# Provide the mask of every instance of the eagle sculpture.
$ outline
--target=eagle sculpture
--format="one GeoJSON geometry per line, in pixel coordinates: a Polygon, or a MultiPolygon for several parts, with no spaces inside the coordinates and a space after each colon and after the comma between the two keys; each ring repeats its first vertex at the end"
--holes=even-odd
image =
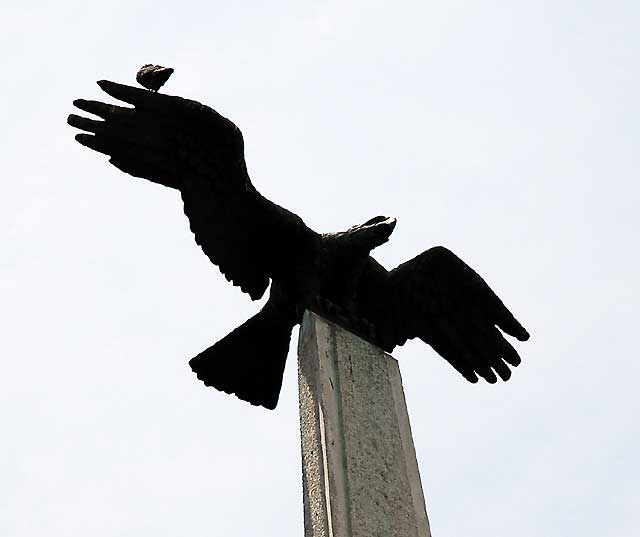
{"type": "Polygon", "coordinates": [[[195,240],[226,278],[256,301],[270,288],[269,300],[257,314],[190,361],[191,368],[204,383],[254,404],[271,409],[277,406],[292,330],[308,309],[334,321],[389,352],[413,338],[421,338],[470,382],[508,380],[521,358],[502,332],[525,342],[530,335],[478,274],[446,248],[437,245],[389,272],[369,255],[371,250],[387,241],[395,226],[395,219],[379,216],[339,233],[318,233],[308,227],[301,218],[263,197],[251,183],[244,160],[244,142],[240,130],[229,120],[207,106],[194,101],[100,80],[97,84],[109,95],[134,107],[125,107],[80,99],[73,102],[76,107],[101,119],[69,115],[68,124],[84,131],[75,137],[80,144],[110,157],[109,162],[125,173],[179,190],[195,240]]]}

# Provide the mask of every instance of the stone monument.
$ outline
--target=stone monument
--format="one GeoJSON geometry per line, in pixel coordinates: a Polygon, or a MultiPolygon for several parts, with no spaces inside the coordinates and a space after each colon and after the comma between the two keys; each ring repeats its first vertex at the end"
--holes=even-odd
{"type": "Polygon", "coordinates": [[[300,392],[305,484],[305,514],[307,537],[428,536],[429,529],[397,363],[386,353],[416,337],[428,344],[468,382],[508,380],[521,358],[502,332],[525,342],[530,335],[477,273],[448,249],[438,245],[389,271],[369,254],[388,240],[395,227],[396,219],[378,216],[342,232],[317,233],[298,216],[262,196],[251,183],[244,158],[244,142],[240,129],[213,109],[198,102],[156,92],[174,70],[149,63],[142,68],[137,79],[150,91],[103,80],[97,83],[102,90],[128,107],[78,98],[73,105],[98,119],[71,114],[67,123],[85,132],[75,135],[80,144],[109,157],[109,162],[122,171],[178,191],[196,241],[227,279],[256,301],[270,288],[269,300],[258,313],[189,362],[195,374],[207,385],[270,409],[277,406],[292,329],[304,320],[301,339],[300,392]]]}
{"type": "Polygon", "coordinates": [[[429,525],[398,363],[381,349],[311,312],[305,312],[298,345],[300,419],[302,452],[305,537],[431,537],[429,525]]]}

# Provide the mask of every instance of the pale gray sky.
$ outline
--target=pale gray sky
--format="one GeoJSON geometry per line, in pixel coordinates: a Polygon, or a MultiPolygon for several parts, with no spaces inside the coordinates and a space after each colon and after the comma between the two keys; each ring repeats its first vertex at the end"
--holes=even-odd
{"type": "Polygon", "coordinates": [[[290,355],[279,409],[270,413],[204,387],[192,374],[186,362],[260,308],[227,282],[195,244],[176,193],[125,175],[74,142],[65,120],[74,98],[103,98],[94,81],[104,78],[132,84],[137,68],[150,61],[177,69],[164,90],[209,103],[243,130],[251,179],[264,194],[298,213],[318,231],[339,230],[381,213],[399,218],[392,240],[374,254],[389,269],[437,243],[448,246],[481,273],[532,332],[531,342],[518,345],[524,362],[508,384],[470,386],[424,344],[411,343],[398,351],[434,536],[635,536],[640,525],[640,441],[636,304],[640,295],[638,243],[640,95],[640,4],[628,1],[288,2],[63,2],[4,2],[0,19],[4,78],[0,105],[3,191],[0,199],[2,366],[0,377],[0,535],[10,537],[207,535],[295,537],[303,534],[295,354],[290,355]]]}

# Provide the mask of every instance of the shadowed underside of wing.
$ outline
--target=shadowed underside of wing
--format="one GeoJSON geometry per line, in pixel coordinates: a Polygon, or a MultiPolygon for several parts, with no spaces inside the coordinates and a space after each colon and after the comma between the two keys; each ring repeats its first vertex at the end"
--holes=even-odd
{"type": "Polygon", "coordinates": [[[268,248],[269,244],[280,239],[269,234],[271,214],[266,211],[259,195],[252,186],[246,172],[242,150],[242,140],[239,130],[230,128],[223,131],[224,135],[210,140],[210,150],[196,143],[198,139],[207,139],[206,134],[193,129],[183,135],[178,153],[188,156],[184,161],[180,187],[185,212],[196,240],[213,264],[218,266],[227,279],[247,293],[255,300],[261,297],[267,288],[272,273],[268,248]]]}
{"type": "MultiPolygon", "coordinates": [[[[268,287],[271,273],[267,246],[270,238],[264,232],[268,224],[255,199],[247,195],[237,196],[217,196],[214,190],[208,182],[186,178],[181,189],[185,213],[189,219],[191,229],[197,242],[212,262],[219,267],[225,277],[251,296],[253,300],[260,298],[268,287]],[[259,226],[262,219],[263,227],[259,226]]],[[[271,240],[279,240],[276,236],[271,240]]]]}
{"type": "Polygon", "coordinates": [[[110,163],[126,173],[181,190],[185,210],[197,243],[226,277],[254,299],[260,298],[268,287],[270,278],[289,263],[288,256],[300,242],[313,233],[300,218],[262,197],[250,183],[244,160],[244,145],[241,132],[233,123],[210,108],[194,101],[172,96],[159,94],[102,80],[99,85],[108,95],[135,106],[131,108],[111,105],[95,101],[77,100],[73,103],[82,110],[98,116],[100,121],[73,115],[69,116],[68,123],[92,134],[80,134],[75,137],[83,145],[110,156],[110,163]]]}
{"type": "Polygon", "coordinates": [[[514,348],[503,336],[500,330],[524,342],[530,336],[480,276],[450,251],[443,247],[435,247],[389,272],[384,300],[392,327],[393,346],[402,344],[408,339],[418,337],[431,346],[470,382],[477,382],[479,376],[491,383],[497,382],[496,374],[505,381],[511,377],[510,366],[516,367],[521,360],[514,348]]]}
{"type": "Polygon", "coordinates": [[[264,198],[251,187],[246,193],[221,195],[214,190],[215,182],[188,178],[183,181],[181,191],[185,213],[189,219],[191,229],[197,242],[212,262],[218,266],[227,279],[250,295],[253,300],[260,298],[268,287],[270,278],[294,264],[292,258],[298,248],[312,232],[300,218],[264,198]]]}

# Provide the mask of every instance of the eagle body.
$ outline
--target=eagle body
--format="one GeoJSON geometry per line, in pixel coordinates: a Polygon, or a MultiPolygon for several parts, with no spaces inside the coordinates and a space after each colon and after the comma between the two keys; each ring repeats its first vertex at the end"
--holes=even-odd
{"type": "Polygon", "coordinates": [[[101,119],[97,120],[71,114],[67,123],[86,132],[75,136],[82,145],[109,156],[109,162],[124,172],[178,190],[196,242],[227,279],[256,301],[269,290],[269,300],[256,315],[189,361],[193,372],[207,385],[235,395],[245,401],[272,409],[277,405],[292,329],[301,322],[304,311],[310,309],[345,327],[389,352],[409,339],[418,338],[427,343],[469,382],[508,380],[521,358],[502,333],[524,341],[530,336],[480,276],[444,246],[433,247],[389,272],[370,255],[371,251],[388,240],[395,227],[396,219],[378,216],[340,233],[319,233],[308,227],[300,217],[262,196],[251,183],[244,159],[244,140],[238,127],[209,107],[187,99],[154,93],[107,81],[98,82],[107,94],[134,107],[107,105],[98,101],[76,100],[74,106],[101,119]]]}

